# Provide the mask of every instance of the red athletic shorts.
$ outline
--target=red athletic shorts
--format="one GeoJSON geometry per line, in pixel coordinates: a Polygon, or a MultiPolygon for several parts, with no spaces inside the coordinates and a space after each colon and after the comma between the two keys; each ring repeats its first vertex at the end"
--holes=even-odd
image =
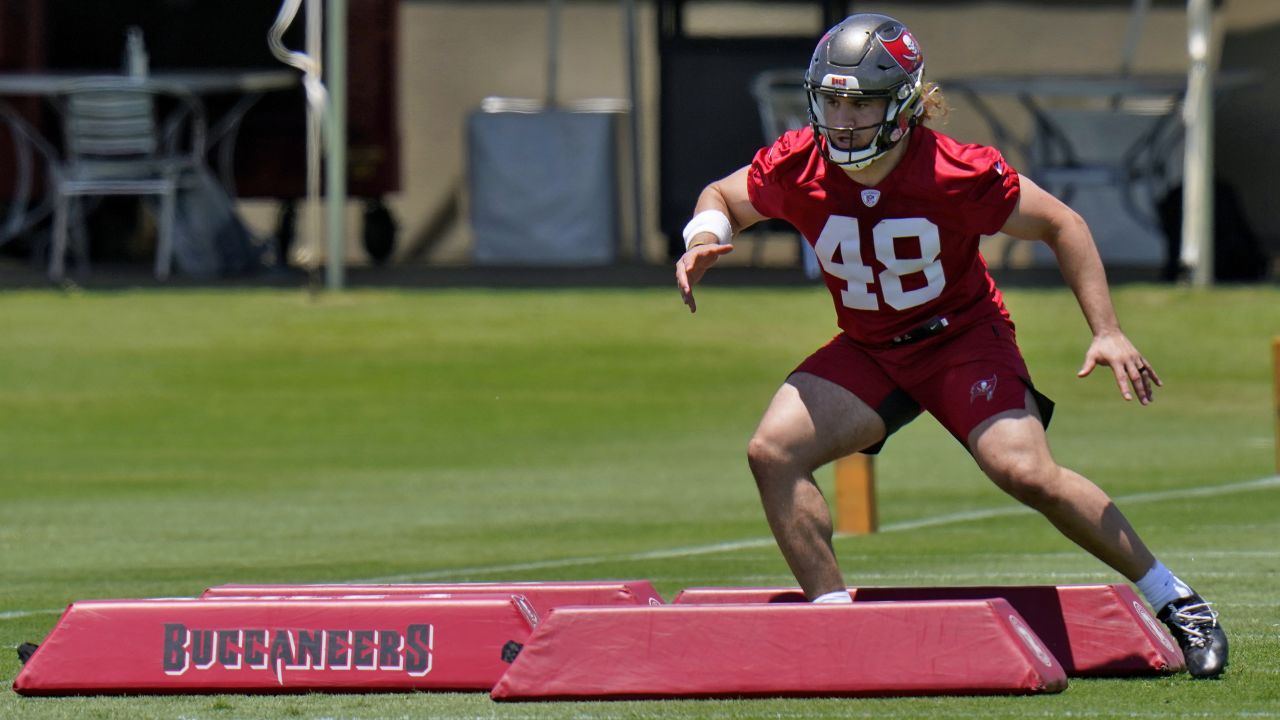
{"type": "MultiPolygon", "coordinates": [[[[1025,391],[1030,389],[1037,402],[1042,421],[1047,428],[1054,403],[1035,389],[1015,340],[1013,328],[1002,319],[982,320],[964,327],[949,327],[938,334],[913,343],[887,347],[870,347],[858,344],[841,333],[802,362],[794,372],[807,372],[842,386],[864,401],[884,419],[887,437],[926,410],[966,447],[971,430],[995,414],[1025,407],[1025,391]]],[[[883,446],[883,441],[863,451],[874,454],[883,446]]]]}

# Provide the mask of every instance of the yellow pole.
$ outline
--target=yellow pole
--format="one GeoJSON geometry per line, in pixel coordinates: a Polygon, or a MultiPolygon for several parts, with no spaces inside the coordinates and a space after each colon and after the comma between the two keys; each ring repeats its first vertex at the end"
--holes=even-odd
{"type": "Polygon", "coordinates": [[[868,534],[877,531],[877,515],[874,476],[874,462],[872,457],[861,453],[856,453],[837,460],[835,465],[836,531],[846,534],[868,534]]]}

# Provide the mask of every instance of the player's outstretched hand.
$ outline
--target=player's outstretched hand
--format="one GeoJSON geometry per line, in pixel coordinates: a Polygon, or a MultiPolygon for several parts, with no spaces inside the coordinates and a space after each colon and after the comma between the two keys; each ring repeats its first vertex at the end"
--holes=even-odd
{"type": "Polygon", "coordinates": [[[733,244],[706,244],[696,246],[686,252],[676,263],[676,280],[683,301],[689,308],[691,313],[696,312],[696,303],[694,299],[692,288],[715,263],[719,257],[733,250],[733,244]]]}
{"type": "Polygon", "coordinates": [[[1084,364],[1078,373],[1078,377],[1086,377],[1098,364],[1112,368],[1118,388],[1126,401],[1132,400],[1135,394],[1142,405],[1150,404],[1154,397],[1154,388],[1163,384],[1156,372],[1137,349],[1122,332],[1117,331],[1095,336],[1086,354],[1084,364]]]}

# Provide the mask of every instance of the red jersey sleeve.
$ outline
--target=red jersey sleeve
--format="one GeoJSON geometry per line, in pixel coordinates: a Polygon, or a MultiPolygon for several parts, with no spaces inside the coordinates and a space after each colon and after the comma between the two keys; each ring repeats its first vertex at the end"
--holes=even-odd
{"type": "Polygon", "coordinates": [[[748,172],[748,197],[757,211],[766,217],[781,218],[786,216],[786,204],[788,193],[794,192],[796,183],[794,172],[798,165],[807,163],[814,145],[812,131],[809,127],[800,130],[790,131],[781,136],[773,145],[763,148],[756,153],[748,172]],[[784,176],[789,178],[782,182],[784,176]]]}
{"type": "Polygon", "coordinates": [[[980,235],[990,235],[998,232],[1008,219],[1016,206],[1020,192],[1019,176],[997,149],[988,146],[959,145],[938,154],[937,176],[945,182],[953,180],[964,185],[964,212],[961,216],[964,231],[980,235]]]}

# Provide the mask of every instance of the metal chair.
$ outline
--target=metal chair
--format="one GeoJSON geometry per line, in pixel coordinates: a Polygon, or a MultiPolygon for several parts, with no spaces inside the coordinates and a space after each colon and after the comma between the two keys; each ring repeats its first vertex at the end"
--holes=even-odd
{"type": "Polygon", "coordinates": [[[184,175],[204,163],[206,123],[204,111],[198,99],[183,88],[141,78],[106,76],[70,82],[56,97],[64,128],[64,145],[61,160],[53,166],[54,222],[48,273],[52,280],[61,281],[64,275],[69,229],[74,220],[78,266],[82,271],[88,267],[87,244],[79,198],[110,195],[160,196],[155,264],[155,276],[163,280],[169,276],[172,264],[177,194],[184,175]]]}
{"type": "Polygon", "coordinates": [[[762,71],[754,77],[751,84],[751,93],[758,106],[765,141],[771,143],[786,131],[800,129],[809,125],[809,113],[808,96],[804,88],[804,71],[794,69],[777,69],[762,71]]]}

